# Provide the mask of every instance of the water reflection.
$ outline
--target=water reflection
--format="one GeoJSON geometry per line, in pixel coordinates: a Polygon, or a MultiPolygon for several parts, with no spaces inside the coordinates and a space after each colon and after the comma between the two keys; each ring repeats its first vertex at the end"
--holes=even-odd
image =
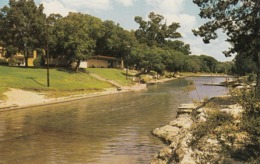
{"type": "MultiPolygon", "coordinates": [[[[150,86],[148,91],[128,94],[112,95],[89,99],[51,106],[34,108],[18,111],[12,111],[0,114],[0,163],[102,163],[148,163],[152,157],[163,145],[161,141],[151,135],[150,131],[155,128],[165,124],[175,117],[177,107],[182,103],[190,102],[194,92],[188,93],[183,91],[189,82],[185,79],[180,79],[171,82],[150,86]]],[[[201,79],[191,78],[187,80],[194,80],[198,86],[196,90],[200,90],[205,86],[199,85],[201,79]]],[[[209,91],[211,92],[222,94],[214,91],[220,89],[219,87],[209,91]]]]}

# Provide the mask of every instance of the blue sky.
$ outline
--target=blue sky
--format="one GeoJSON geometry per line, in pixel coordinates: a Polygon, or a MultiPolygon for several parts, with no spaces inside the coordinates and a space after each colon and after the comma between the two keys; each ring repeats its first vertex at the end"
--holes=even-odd
{"type": "MultiPolygon", "coordinates": [[[[183,38],[181,40],[186,43],[190,44],[192,53],[198,55],[203,54],[211,56],[215,58],[220,61],[229,61],[234,58],[226,58],[222,53],[222,51],[227,50],[230,45],[225,42],[225,35],[220,32],[220,36],[217,40],[213,41],[209,44],[205,45],[200,37],[196,37],[192,34],[191,29],[195,29],[204,22],[198,15],[199,9],[196,5],[192,3],[192,0],[35,0],[36,4],[42,3],[46,9],[44,11],[47,15],[51,13],[59,13],[65,17],[70,11],[86,13],[100,18],[103,20],[112,20],[117,23],[118,23],[124,28],[129,30],[133,29],[134,30],[138,28],[138,24],[134,22],[134,16],[140,16],[146,19],[150,12],[154,12],[157,14],[163,15],[169,24],[172,22],[176,22],[180,23],[181,27],[178,31],[182,34],[183,38]]],[[[4,5],[8,5],[9,0],[0,0],[0,5],[1,9],[4,5]]]]}

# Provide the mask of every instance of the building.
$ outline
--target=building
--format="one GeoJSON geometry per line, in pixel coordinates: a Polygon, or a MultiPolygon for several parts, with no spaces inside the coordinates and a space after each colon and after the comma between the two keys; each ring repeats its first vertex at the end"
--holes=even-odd
{"type": "MultiPolygon", "coordinates": [[[[11,57],[11,59],[15,60],[15,62],[10,62],[9,65],[14,66],[25,66],[25,59],[24,55],[20,54],[22,53],[17,53],[17,54],[11,57]]],[[[37,52],[34,50],[32,55],[29,55],[28,60],[28,66],[30,67],[34,66],[33,61],[35,60],[37,56],[37,52]]]]}
{"type": "Polygon", "coordinates": [[[0,58],[5,58],[4,55],[5,51],[4,53],[4,48],[2,47],[0,47],[0,58]]]}
{"type": "Polygon", "coordinates": [[[123,68],[123,61],[116,58],[115,57],[103,56],[97,55],[99,56],[94,56],[85,61],[82,61],[80,64],[80,68],[123,68]]]}

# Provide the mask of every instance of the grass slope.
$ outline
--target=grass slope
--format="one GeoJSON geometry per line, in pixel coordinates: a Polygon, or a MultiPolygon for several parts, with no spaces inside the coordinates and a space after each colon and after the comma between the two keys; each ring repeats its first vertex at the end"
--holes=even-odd
{"type": "Polygon", "coordinates": [[[96,74],[108,80],[113,80],[117,82],[122,85],[127,85],[129,84],[129,80],[126,79],[126,72],[124,70],[114,69],[97,68],[90,68],[86,69],[87,72],[96,74]]]}
{"type": "MultiPolygon", "coordinates": [[[[4,97],[2,93],[9,88],[17,88],[30,90],[43,91],[53,92],[54,91],[69,91],[67,92],[76,91],[99,90],[106,88],[112,87],[112,85],[106,82],[100,81],[85,73],[80,72],[78,73],[64,69],[60,68],[56,69],[50,69],[50,88],[46,88],[46,69],[23,68],[19,67],[12,67],[0,66],[0,77],[1,81],[0,86],[0,100],[4,97]]],[[[50,93],[53,94],[55,93],[50,93]]]]}

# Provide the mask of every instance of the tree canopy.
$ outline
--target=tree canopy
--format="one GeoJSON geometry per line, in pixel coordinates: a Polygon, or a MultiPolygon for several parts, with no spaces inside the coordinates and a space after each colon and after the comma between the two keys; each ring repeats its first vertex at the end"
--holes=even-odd
{"type": "Polygon", "coordinates": [[[136,37],[140,43],[144,43],[151,47],[152,46],[163,46],[165,43],[167,39],[173,39],[180,38],[181,36],[181,34],[176,30],[180,27],[179,23],[174,22],[172,23],[168,26],[166,20],[164,23],[164,18],[162,15],[156,14],[153,12],[151,12],[148,17],[149,17],[149,21],[144,21],[142,17],[138,16],[135,17],[135,22],[139,24],[139,28],[135,33],[136,37]]]}
{"type": "MultiPolygon", "coordinates": [[[[3,35],[0,35],[0,39],[7,50],[8,54],[12,54],[16,52],[27,52],[28,50],[32,50],[43,46],[43,42],[45,25],[45,21],[46,17],[43,13],[43,5],[36,6],[33,0],[18,0],[20,1],[13,0],[9,0],[9,6],[4,6],[0,11],[0,33],[3,35]]],[[[29,55],[24,56],[27,58],[29,55]]],[[[27,59],[26,64],[27,66],[27,59]]]]}
{"type": "Polygon", "coordinates": [[[70,65],[72,63],[77,62],[76,71],[79,67],[80,61],[87,60],[94,55],[112,56],[124,60],[127,66],[141,70],[145,72],[155,71],[161,75],[166,71],[177,72],[190,70],[194,72],[201,71],[206,72],[215,71],[217,66],[214,60],[206,57],[190,56],[190,45],[178,40],[182,35],[177,31],[181,24],[175,22],[167,23],[163,16],[152,12],[148,15],[148,21],[145,21],[142,17],[138,16],[134,17],[135,22],[139,24],[139,29],[130,31],[126,30],[116,23],[110,20],[102,20],[96,17],[87,14],[77,13],[69,13],[69,15],[64,17],[58,14],[52,14],[47,17],[43,13],[43,5],[36,6],[33,0],[10,0],[9,5],[0,9],[0,31],[2,35],[0,37],[1,44],[8,52],[8,54],[13,55],[19,52],[27,58],[30,51],[37,50],[44,56],[43,49],[47,50],[53,59],[63,59],[62,64],[70,65]],[[195,60],[189,60],[190,57],[195,60]]]}
{"type": "Polygon", "coordinates": [[[194,34],[202,37],[205,43],[209,43],[213,39],[217,39],[217,30],[222,29],[226,33],[228,37],[227,41],[231,43],[232,47],[228,51],[224,51],[225,56],[229,56],[233,53],[237,53],[237,55],[247,55],[254,61],[257,66],[257,72],[258,76],[256,89],[257,93],[256,95],[260,98],[260,35],[260,0],[233,0],[229,1],[221,0],[193,0],[194,3],[198,5],[200,9],[200,15],[203,19],[204,18],[209,20],[197,30],[193,30],[194,34]]]}

